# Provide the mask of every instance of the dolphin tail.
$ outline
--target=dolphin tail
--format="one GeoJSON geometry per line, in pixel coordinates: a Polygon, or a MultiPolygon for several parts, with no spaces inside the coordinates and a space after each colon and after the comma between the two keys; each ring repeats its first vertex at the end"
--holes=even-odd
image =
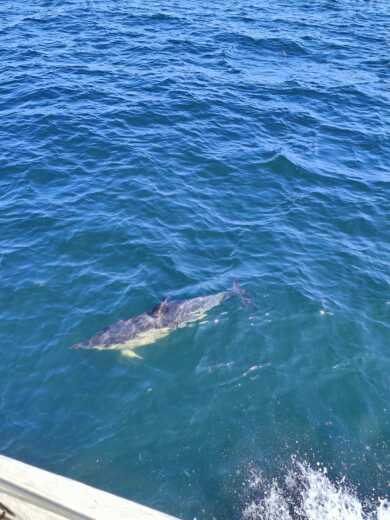
{"type": "Polygon", "coordinates": [[[232,288],[230,292],[232,296],[235,295],[239,297],[243,305],[247,307],[253,305],[253,301],[246,290],[242,288],[238,280],[234,280],[232,288]]]}

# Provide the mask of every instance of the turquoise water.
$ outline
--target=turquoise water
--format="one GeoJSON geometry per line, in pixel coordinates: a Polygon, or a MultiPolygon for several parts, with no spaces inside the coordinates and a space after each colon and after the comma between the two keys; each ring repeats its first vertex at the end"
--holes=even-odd
{"type": "Polygon", "coordinates": [[[186,519],[335,519],[389,518],[383,499],[390,495],[390,354],[390,203],[389,4],[385,1],[228,1],[221,3],[187,0],[144,2],[70,0],[61,2],[3,0],[0,5],[0,172],[0,351],[0,450],[4,454],[80,480],[186,519]],[[140,352],[144,361],[127,359],[115,352],[75,351],[68,348],[118,320],[146,311],[164,297],[185,298],[227,290],[237,278],[250,293],[256,306],[247,309],[233,299],[210,311],[207,322],[181,329],[140,352]]]}

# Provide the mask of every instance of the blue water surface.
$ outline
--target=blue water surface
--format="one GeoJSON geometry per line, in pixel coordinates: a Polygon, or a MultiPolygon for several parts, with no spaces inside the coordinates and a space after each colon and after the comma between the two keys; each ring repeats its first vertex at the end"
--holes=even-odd
{"type": "MultiPolygon", "coordinates": [[[[385,0],[242,1],[160,0],[153,2],[117,0],[0,1],[0,452],[187,519],[283,518],[266,514],[270,485],[284,479],[297,462],[309,468],[326,467],[328,481],[337,487],[341,479],[368,516],[389,493],[390,469],[390,176],[390,4],[385,0]],[[233,299],[212,310],[204,323],[180,329],[141,352],[144,361],[127,359],[116,352],[76,351],[68,348],[118,320],[146,311],[164,297],[185,298],[227,290],[236,279],[250,292],[256,306],[248,308],[233,299]]],[[[280,492],[294,510],[297,495],[286,489],[280,492]]]]}

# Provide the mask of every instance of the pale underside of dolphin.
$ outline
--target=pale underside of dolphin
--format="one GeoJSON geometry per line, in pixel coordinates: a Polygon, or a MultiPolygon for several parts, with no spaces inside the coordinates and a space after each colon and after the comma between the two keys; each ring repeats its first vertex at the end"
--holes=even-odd
{"type": "Polygon", "coordinates": [[[203,319],[209,310],[217,306],[223,301],[239,293],[245,303],[244,291],[235,283],[232,290],[220,292],[209,296],[202,296],[184,300],[165,300],[150,311],[126,320],[122,320],[105,329],[85,342],[75,344],[72,348],[81,349],[118,350],[125,356],[141,358],[133,351],[140,347],[152,344],[171,333],[173,330],[203,319]]]}

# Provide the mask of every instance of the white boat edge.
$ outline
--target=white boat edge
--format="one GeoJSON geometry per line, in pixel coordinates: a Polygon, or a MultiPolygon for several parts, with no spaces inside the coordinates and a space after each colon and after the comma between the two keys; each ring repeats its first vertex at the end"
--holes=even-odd
{"type": "Polygon", "coordinates": [[[166,514],[79,482],[38,468],[0,454],[0,518],[7,520],[53,520],[57,519],[82,520],[179,520],[166,514]]]}

